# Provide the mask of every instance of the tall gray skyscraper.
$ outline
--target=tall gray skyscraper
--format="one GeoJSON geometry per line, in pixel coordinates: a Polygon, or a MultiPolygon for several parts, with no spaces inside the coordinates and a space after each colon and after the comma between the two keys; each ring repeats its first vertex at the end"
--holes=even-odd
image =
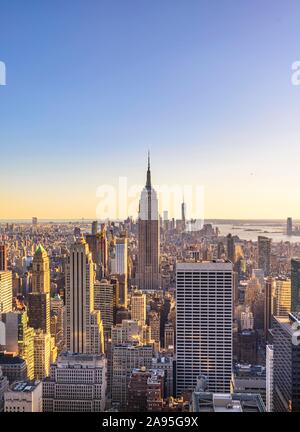
{"type": "Polygon", "coordinates": [[[98,231],[98,221],[93,221],[92,224],[92,235],[97,235],[98,231]]]}
{"type": "Polygon", "coordinates": [[[141,290],[157,290],[160,286],[159,264],[160,248],[160,234],[158,208],[158,202],[157,195],[151,184],[150,158],[148,154],[148,165],[146,185],[141,194],[139,206],[138,231],[138,273],[137,275],[138,285],[141,290]]]}
{"type": "Polygon", "coordinates": [[[228,260],[230,260],[233,264],[235,261],[235,247],[234,238],[231,236],[233,235],[229,233],[227,236],[227,256],[228,260]]]}
{"type": "Polygon", "coordinates": [[[50,333],[50,268],[48,255],[45,249],[39,244],[34,256],[32,266],[32,291],[28,296],[28,308],[29,326],[35,329],[41,329],[46,333],[50,333]]]}
{"type": "Polygon", "coordinates": [[[114,324],[114,317],[116,313],[116,307],[117,301],[115,297],[115,289],[113,284],[106,279],[102,279],[101,281],[95,281],[94,288],[94,305],[95,309],[100,311],[103,324],[104,331],[110,335],[112,325],[114,324]]]}
{"type": "Polygon", "coordinates": [[[184,201],[184,198],[183,201],[181,205],[181,212],[182,226],[182,230],[185,231],[186,227],[186,205],[184,201]]]}
{"type": "Polygon", "coordinates": [[[94,311],[94,266],[91,254],[89,251],[88,245],[83,238],[77,240],[71,248],[66,267],[66,317],[67,339],[67,350],[74,353],[81,353],[98,354],[103,352],[103,325],[101,319],[100,311],[94,311]]]}
{"type": "Polygon", "coordinates": [[[270,273],[270,267],[271,247],[271,239],[267,237],[263,236],[258,236],[258,267],[264,271],[264,276],[268,276],[270,273]]]}
{"type": "Polygon", "coordinates": [[[286,317],[274,317],[272,333],[273,337],[273,400],[275,412],[300,412],[300,383],[299,379],[300,369],[300,351],[299,338],[300,320],[298,314],[292,312],[286,317]]]}
{"type": "Polygon", "coordinates": [[[215,392],[229,392],[232,369],[232,329],[233,309],[232,305],[233,299],[233,266],[231,262],[222,260],[214,261],[192,262],[177,263],[176,280],[176,352],[177,360],[176,364],[177,394],[181,394],[186,390],[193,389],[197,381],[197,376],[202,375],[207,376],[208,391],[215,392]]]}
{"type": "Polygon", "coordinates": [[[10,271],[0,271],[0,313],[4,313],[12,311],[12,295],[13,297],[12,288],[12,272],[10,271]]]}
{"type": "Polygon", "coordinates": [[[292,235],[293,229],[293,224],[292,219],[293,218],[289,217],[287,219],[287,235],[290,236],[292,235]]]}
{"type": "Polygon", "coordinates": [[[300,312],[300,258],[293,258],[291,261],[291,310],[296,312],[300,312]]]}
{"type": "Polygon", "coordinates": [[[5,244],[0,244],[0,271],[7,271],[7,245],[5,244]]]}

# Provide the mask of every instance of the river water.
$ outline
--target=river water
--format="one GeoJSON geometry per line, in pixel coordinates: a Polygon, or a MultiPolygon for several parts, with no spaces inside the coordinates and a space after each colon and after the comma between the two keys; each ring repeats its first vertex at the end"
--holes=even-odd
{"type": "Polygon", "coordinates": [[[281,223],[275,224],[274,223],[262,225],[263,224],[247,223],[244,224],[240,223],[236,224],[232,223],[217,223],[213,223],[213,228],[218,227],[222,236],[225,236],[230,233],[233,235],[237,235],[240,239],[245,240],[250,240],[257,241],[257,238],[259,235],[271,238],[275,242],[284,242],[288,241],[294,243],[300,243],[300,236],[286,236],[286,226],[281,223]]]}

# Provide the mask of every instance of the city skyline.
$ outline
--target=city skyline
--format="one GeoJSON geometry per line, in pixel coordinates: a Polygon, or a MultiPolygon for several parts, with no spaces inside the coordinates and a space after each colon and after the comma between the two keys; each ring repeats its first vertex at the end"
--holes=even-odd
{"type": "Polygon", "coordinates": [[[113,0],[0,0],[0,416],[4,431],[12,430],[12,413],[47,413],[32,417],[30,427],[51,417],[58,426],[66,415],[70,430],[82,420],[91,427],[131,429],[138,427],[202,428],[206,413],[300,413],[300,208],[295,187],[300,184],[300,125],[298,115],[300,107],[300,0],[113,0]]]}
{"type": "Polygon", "coordinates": [[[141,194],[139,220],[126,219],[121,222],[79,224],[73,223],[42,225],[35,216],[30,224],[0,224],[0,410],[40,412],[102,412],[108,409],[114,412],[188,412],[217,411],[232,412],[299,411],[298,395],[294,389],[294,378],[299,368],[297,360],[300,351],[294,322],[299,322],[297,295],[299,291],[299,266],[300,242],[292,239],[299,236],[300,228],[291,218],[287,218],[285,229],[287,241],[274,241],[261,234],[255,240],[244,238],[248,231],[257,235],[253,228],[225,236],[218,227],[208,223],[200,230],[186,231],[185,211],[179,221],[164,219],[157,242],[157,199],[152,185],[149,160],[145,187],[141,194]],[[283,398],[279,395],[283,388],[287,391],[283,398]]]}
{"type": "Polygon", "coordinates": [[[151,150],[154,184],[203,185],[205,192],[204,218],[284,219],[287,214],[300,218],[292,187],[300,181],[298,166],[300,129],[298,120],[300,89],[291,83],[292,64],[300,58],[298,20],[300,4],[293,0],[284,2],[264,1],[222,3],[191,1],[187,5],[179,1],[146,4],[133,0],[129,4],[119,1],[113,3],[91,1],[88,7],[81,1],[59,4],[55,1],[28,10],[21,1],[15,0],[13,4],[4,0],[0,20],[0,59],[6,64],[7,86],[0,86],[0,141],[2,166],[0,174],[0,219],[29,219],[35,214],[42,218],[95,218],[97,204],[96,189],[103,184],[116,185],[119,176],[127,176],[130,184],[143,184],[144,162],[147,149],[151,150]],[[9,25],[13,16],[16,26],[9,25]],[[20,54],[20,38],[24,44],[20,54]]]}

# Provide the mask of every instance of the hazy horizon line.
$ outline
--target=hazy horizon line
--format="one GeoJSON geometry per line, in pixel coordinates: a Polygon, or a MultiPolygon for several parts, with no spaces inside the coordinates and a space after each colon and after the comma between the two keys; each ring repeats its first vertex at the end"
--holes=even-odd
{"type": "MultiPolygon", "coordinates": [[[[208,218],[203,220],[205,224],[205,222],[262,222],[286,222],[287,218],[208,218]]],[[[123,222],[127,219],[116,219],[104,218],[106,219],[90,218],[86,217],[82,218],[78,217],[79,218],[38,218],[38,223],[40,222],[71,221],[69,222],[76,221],[80,221],[91,222],[95,221],[104,222],[110,221],[114,222],[123,222]]],[[[32,222],[32,218],[0,218],[0,223],[21,221],[26,222],[32,222]]],[[[300,222],[300,219],[293,218],[293,221],[297,221],[300,222]]],[[[195,218],[190,218],[186,220],[195,220],[195,218]]],[[[175,218],[170,218],[167,220],[173,220],[171,219],[178,220],[175,218]]],[[[137,220],[139,218],[133,218],[133,220],[137,220]]]]}

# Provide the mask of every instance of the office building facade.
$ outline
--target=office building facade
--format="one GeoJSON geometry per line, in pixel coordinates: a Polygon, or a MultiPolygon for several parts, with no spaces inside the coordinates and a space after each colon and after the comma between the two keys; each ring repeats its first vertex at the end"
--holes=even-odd
{"type": "Polygon", "coordinates": [[[300,412],[300,347],[298,337],[300,326],[300,319],[296,313],[290,313],[288,317],[274,317],[272,330],[273,338],[273,406],[275,412],[300,412]]]}
{"type": "Polygon", "coordinates": [[[66,352],[59,355],[56,363],[51,365],[50,376],[43,380],[43,412],[101,412],[105,410],[106,400],[106,378],[107,364],[104,355],[100,354],[79,354],[66,352]]]}
{"type": "Polygon", "coordinates": [[[176,274],[176,296],[177,300],[176,321],[176,353],[177,359],[176,364],[177,394],[181,394],[187,390],[192,390],[196,384],[197,376],[204,373],[208,380],[208,390],[214,392],[229,392],[232,369],[232,325],[233,267],[231,262],[222,260],[204,262],[187,262],[177,263],[176,274]]]}
{"type": "Polygon", "coordinates": [[[153,351],[153,347],[149,345],[122,344],[114,346],[113,351],[112,366],[113,370],[112,383],[112,402],[121,410],[125,410],[128,402],[128,386],[133,369],[143,367],[147,369],[151,368],[152,364],[153,351]]]}
{"type": "Polygon", "coordinates": [[[293,258],[291,261],[291,311],[300,312],[300,259],[298,258],[293,258]]]}
{"type": "Polygon", "coordinates": [[[9,271],[0,271],[0,313],[4,313],[12,311],[12,273],[9,271]]]}

